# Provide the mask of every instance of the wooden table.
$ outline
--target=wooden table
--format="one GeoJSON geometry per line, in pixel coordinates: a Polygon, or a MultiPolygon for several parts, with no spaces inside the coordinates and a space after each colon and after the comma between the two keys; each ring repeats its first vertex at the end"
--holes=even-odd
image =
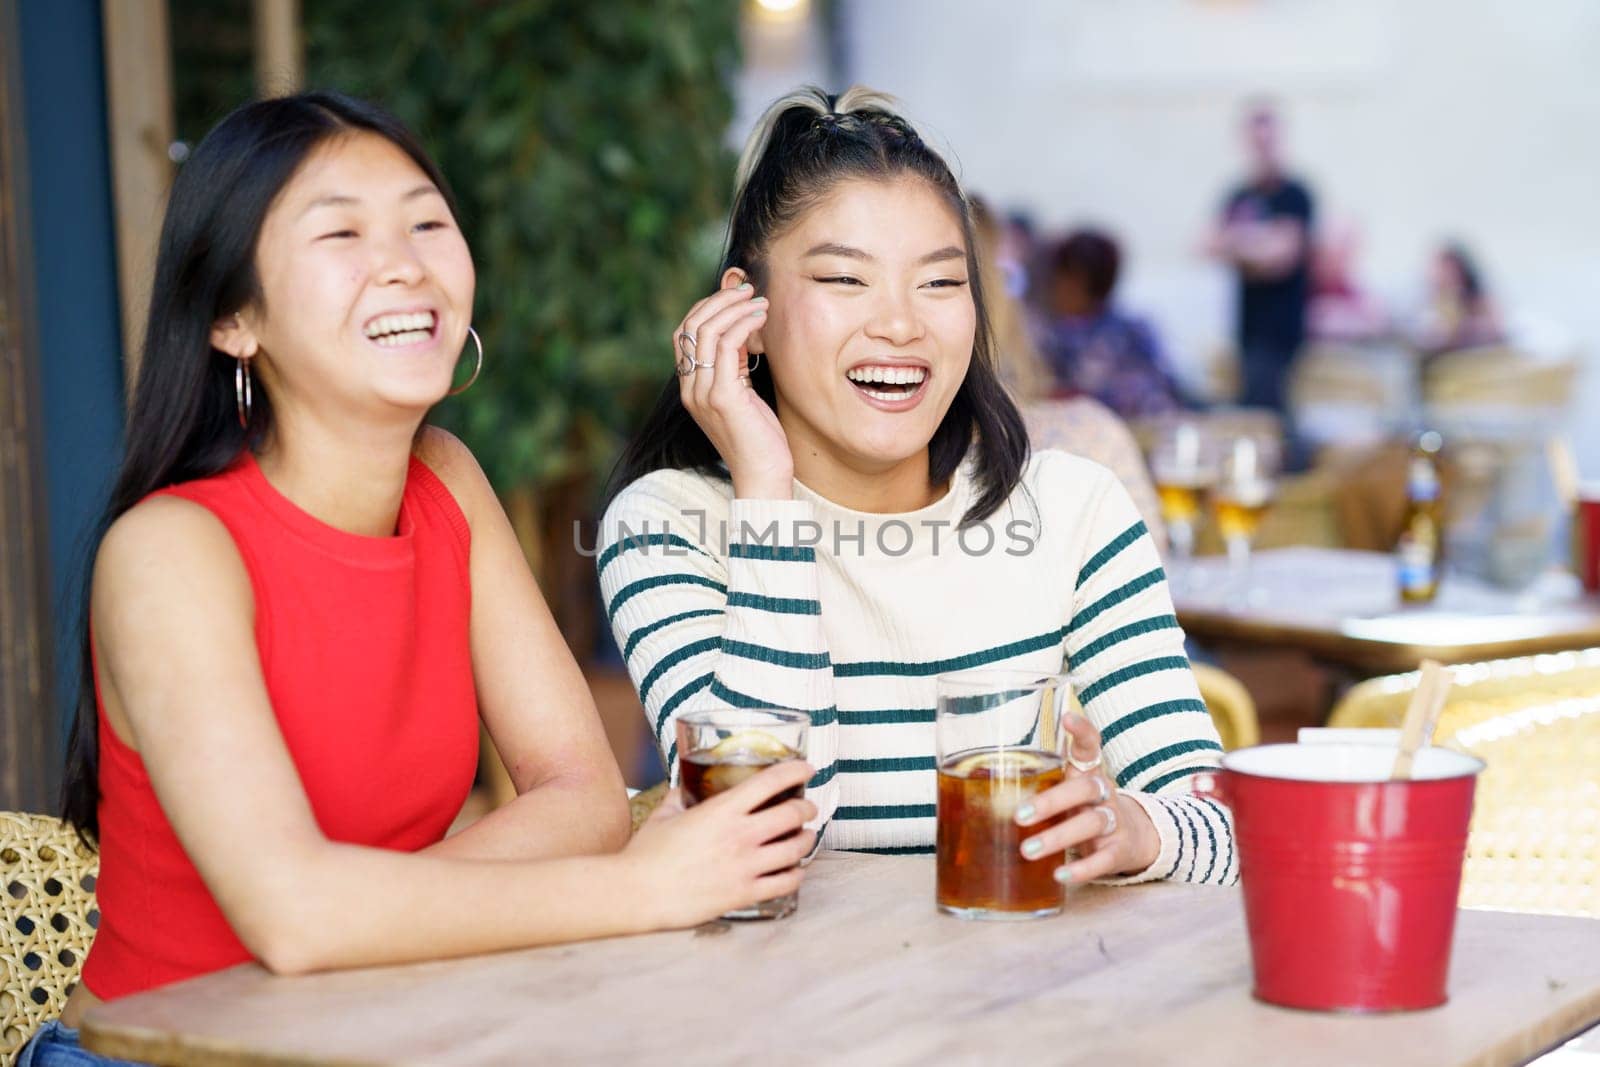
{"type": "Polygon", "coordinates": [[[1600,1020],[1600,921],[1480,912],[1460,913],[1448,1005],[1427,1012],[1374,1016],[1329,1015],[1280,1009],[1254,1001],[1239,890],[1167,884],[1078,891],[1061,918],[1013,924],[963,922],[934,911],[932,858],[826,853],[813,863],[794,917],[443,962],[296,978],[273,978],[252,964],[98,1007],[84,1021],[84,1042],[95,1051],[165,1064],[496,1063],[859,1063],[863,1064],[1004,1062],[1228,1065],[1261,1063],[1483,1065],[1518,1063],[1600,1020]]]}
{"type": "Polygon", "coordinates": [[[1424,657],[1449,664],[1600,645],[1600,601],[1584,597],[1572,575],[1550,574],[1523,593],[1506,591],[1462,575],[1448,574],[1434,603],[1426,606],[1404,606],[1399,602],[1393,558],[1387,554],[1323,548],[1286,548],[1257,552],[1251,566],[1247,598],[1230,578],[1225,557],[1200,557],[1171,570],[1177,616],[1188,634],[1202,640],[1246,645],[1298,648],[1359,674],[1381,674],[1415,669],[1424,657]]]}

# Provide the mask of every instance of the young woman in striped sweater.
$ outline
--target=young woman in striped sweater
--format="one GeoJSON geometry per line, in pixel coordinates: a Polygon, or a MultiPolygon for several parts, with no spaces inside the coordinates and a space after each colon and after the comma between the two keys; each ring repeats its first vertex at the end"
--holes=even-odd
{"type": "Polygon", "coordinates": [[[694,707],[721,704],[794,707],[811,712],[811,787],[825,847],[891,853],[932,851],[934,836],[934,710],[937,674],[998,667],[1069,674],[1086,714],[1069,725],[1081,770],[1018,813],[1025,826],[1068,816],[1024,841],[1027,856],[1079,855],[1056,870],[1060,881],[1234,880],[1237,871],[1228,812],[1189,791],[1193,774],[1216,765],[1221,746],[1190,672],[1157,554],[1128,494],[1104,468],[1061,452],[1030,455],[1022,420],[996,379],[968,204],[948,167],[883,96],[857,87],[837,98],[807,89],[770,108],[742,156],[719,290],[692,307],[673,336],[677,375],[620,461],[597,564],[608,614],[668,765],[676,775],[673,718],[694,707]]]}

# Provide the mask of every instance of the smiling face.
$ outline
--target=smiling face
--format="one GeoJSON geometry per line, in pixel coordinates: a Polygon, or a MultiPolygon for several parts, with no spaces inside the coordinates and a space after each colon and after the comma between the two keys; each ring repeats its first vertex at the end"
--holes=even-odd
{"type": "Polygon", "coordinates": [[[264,220],[255,255],[262,301],[216,324],[212,343],[230,355],[249,357],[269,390],[279,419],[320,411],[334,424],[354,417],[415,418],[447,393],[470,323],[475,281],[470,253],[444,198],[420,167],[401,149],[377,134],[358,132],[330,140],[311,154],[278,196],[264,220]]]}
{"type": "Polygon", "coordinates": [[[960,219],[943,195],[921,179],[901,178],[885,181],[858,179],[841,182],[765,249],[763,294],[770,299],[769,317],[751,346],[766,353],[775,387],[778,413],[795,459],[797,476],[809,483],[831,480],[829,467],[872,476],[910,465],[926,470],[929,443],[966,377],[973,351],[977,317],[969,277],[968,249],[960,219]]]}

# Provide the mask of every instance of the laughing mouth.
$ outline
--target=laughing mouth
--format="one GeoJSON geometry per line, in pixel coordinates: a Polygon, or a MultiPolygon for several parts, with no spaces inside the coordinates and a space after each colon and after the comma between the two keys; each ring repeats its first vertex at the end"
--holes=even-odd
{"type": "Polygon", "coordinates": [[[928,377],[928,370],[920,366],[869,366],[856,368],[846,372],[846,376],[856,388],[869,397],[886,402],[892,402],[904,400],[914,395],[922,388],[928,377]]]}
{"type": "Polygon", "coordinates": [[[431,310],[382,314],[368,321],[362,330],[367,338],[384,347],[400,347],[425,341],[433,337],[437,326],[437,314],[431,310]]]}

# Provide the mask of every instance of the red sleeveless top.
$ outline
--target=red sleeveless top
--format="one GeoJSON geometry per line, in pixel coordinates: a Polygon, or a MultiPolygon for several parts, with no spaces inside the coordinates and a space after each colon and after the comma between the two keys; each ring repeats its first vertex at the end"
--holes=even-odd
{"type": "MultiPolygon", "coordinates": [[[[330,840],[411,852],[441,840],[471,789],[478,751],[478,717],[469,650],[469,531],[465,517],[444,484],[416,457],[410,463],[395,537],[367,537],[340,531],[308,515],[273,488],[249,452],[217,475],[160,491],[206,506],[231,533],[254,589],[256,644],[274,713],[320,828],[330,840]]],[[[251,959],[202,881],[164,816],[139,755],[116,737],[99,705],[100,926],[82,974],[87,988],[106,1001],[251,959]]]]}

